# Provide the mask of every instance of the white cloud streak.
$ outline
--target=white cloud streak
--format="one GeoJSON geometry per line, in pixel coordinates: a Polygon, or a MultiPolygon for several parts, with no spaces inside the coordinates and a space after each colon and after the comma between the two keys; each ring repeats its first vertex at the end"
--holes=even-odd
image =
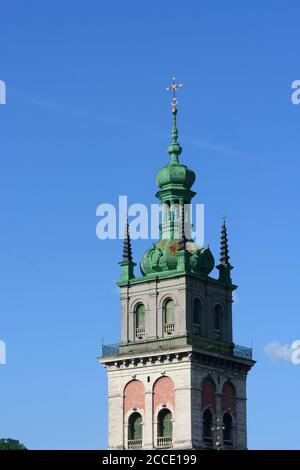
{"type": "Polygon", "coordinates": [[[273,361],[277,362],[281,361],[282,362],[287,362],[291,363],[292,361],[292,355],[293,351],[292,347],[287,344],[282,344],[276,340],[265,345],[264,350],[265,353],[268,358],[273,361]]]}

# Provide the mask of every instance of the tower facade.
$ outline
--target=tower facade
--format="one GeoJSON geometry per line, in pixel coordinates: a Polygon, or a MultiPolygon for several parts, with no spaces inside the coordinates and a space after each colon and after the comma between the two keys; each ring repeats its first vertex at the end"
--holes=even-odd
{"type": "Polygon", "coordinates": [[[199,246],[190,238],[191,226],[189,205],[196,193],[191,189],[195,181],[195,173],[178,160],[182,150],[178,140],[176,100],[174,96],[172,108],[173,122],[171,143],[168,148],[171,161],[159,171],[156,180],[159,190],[156,195],[160,201],[162,217],[160,228],[160,240],[146,251],[140,263],[141,275],[135,276],[128,222],[125,229],[123,259],[120,263],[121,269],[120,289],[122,320],[121,341],[116,345],[103,347],[103,354],[99,361],[105,366],[108,377],[108,444],[110,449],[201,449],[210,448],[247,449],[246,392],[247,373],[254,364],[251,349],[233,344],[232,323],[232,295],[236,287],[232,282],[228,248],[227,231],[224,220],[221,231],[221,255],[217,279],[210,275],[215,265],[214,258],[209,248],[199,246]]]}

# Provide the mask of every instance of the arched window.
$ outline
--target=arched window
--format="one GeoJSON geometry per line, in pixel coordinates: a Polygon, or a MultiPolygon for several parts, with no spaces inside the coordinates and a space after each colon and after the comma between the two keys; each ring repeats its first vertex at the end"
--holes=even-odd
{"type": "Polygon", "coordinates": [[[157,448],[167,448],[172,447],[172,436],[173,432],[172,421],[172,414],[170,410],[166,409],[162,409],[158,414],[157,423],[157,448]]]}
{"type": "Polygon", "coordinates": [[[171,217],[171,214],[170,201],[166,201],[164,204],[164,221],[166,222],[170,221],[171,217]]]}
{"type": "Polygon", "coordinates": [[[231,414],[227,411],[223,416],[223,442],[224,446],[232,447],[233,445],[233,423],[231,414]]]}
{"type": "Polygon", "coordinates": [[[205,409],[203,415],[203,441],[205,445],[211,447],[213,444],[213,430],[212,432],[213,417],[212,413],[209,409],[205,409]]]}
{"type": "Polygon", "coordinates": [[[223,310],[220,304],[216,304],[214,308],[214,319],[213,317],[214,325],[214,332],[216,337],[220,338],[222,329],[222,324],[223,310]]]}
{"type": "Polygon", "coordinates": [[[163,311],[164,323],[164,329],[165,333],[169,334],[173,333],[175,328],[174,307],[174,301],[171,299],[167,299],[164,303],[163,311]]]}
{"type": "Polygon", "coordinates": [[[135,315],[136,333],[136,337],[139,338],[139,339],[144,337],[145,335],[145,307],[142,303],[138,304],[135,310],[135,315]]]}
{"type": "Polygon", "coordinates": [[[202,320],[202,304],[200,300],[201,299],[196,298],[193,303],[193,331],[197,333],[200,333],[202,320]]]}
{"type": "Polygon", "coordinates": [[[180,202],[179,200],[175,200],[174,202],[173,209],[174,218],[174,222],[179,222],[180,220],[181,213],[180,202]]]}
{"type": "Polygon", "coordinates": [[[128,449],[137,449],[142,447],[142,417],[139,412],[135,412],[130,415],[128,422],[128,449]]]}

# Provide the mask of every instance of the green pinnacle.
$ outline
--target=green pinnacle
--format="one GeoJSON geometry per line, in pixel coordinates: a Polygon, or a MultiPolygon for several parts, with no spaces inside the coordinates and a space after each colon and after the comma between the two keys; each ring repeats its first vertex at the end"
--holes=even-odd
{"type": "Polygon", "coordinates": [[[123,245],[123,259],[119,264],[121,267],[121,281],[124,282],[128,282],[135,277],[134,272],[134,268],[136,265],[133,261],[132,254],[131,241],[130,237],[128,219],[126,219],[125,228],[124,240],[123,245]]]}
{"type": "Polygon", "coordinates": [[[233,268],[229,261],[229,251],[228,246],[227,229],[225,221],[225,217],[224,217],[221,230],[221,241],[220,260],[220,264],[216,267],[219,271],[219,279],[220,281],[230,285],[232,284],[231,275],[230,277],[230,272],[233,268]]]}
{"type": "Polygon", "coordinates": [[[173,117],[172,136],[172,141],[170,145],[168,147],[168,152],[171,156],[171,163],[179,163],[179,159],[178,158],[182,151],[182,148],[178,142],[178,132],[176,118],[177,112],[177,108],[173,108],[172,113],[173,113],[173,117]]]}

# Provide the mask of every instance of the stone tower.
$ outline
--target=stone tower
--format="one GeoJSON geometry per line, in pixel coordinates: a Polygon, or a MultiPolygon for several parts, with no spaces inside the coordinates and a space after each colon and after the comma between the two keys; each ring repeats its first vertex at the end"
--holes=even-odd
{"type": "MultiPolygon", "coordinates": [[[[156,180],[159,190],[157,195],[162,207],[162,221],[160,227],[160,240],[145,252],[140,265],[141,275],[135,276],[128,222],[126,226],[120,282],[122,319],[121,340],[118,345],[103,346],[103,354],[100,360],[108,372],[108,402],[109,418],[108,441],[110,449],[202,449],[206,448],[247,449],[246,397],[246,383],[247,373],[254,364],[251,350],[234,344],[232,334],[232,294],[236,287],[231,280],[226,223],[224,219],[221,231],[221,254],[217,280],[210,276],[215,264],[211,249],[198,246],[190,237],[190,214],[187,208],[196,193],[191,190],[196,174],[178,160],[182,150],[178,140],[176,99],[174,95],[172,107],[173,121],[171,145],[167,148],[172,160],[159,171],[156,180]]],[[[174,81],[172,87],[175,93],[177,85],[174,81]]]]}

